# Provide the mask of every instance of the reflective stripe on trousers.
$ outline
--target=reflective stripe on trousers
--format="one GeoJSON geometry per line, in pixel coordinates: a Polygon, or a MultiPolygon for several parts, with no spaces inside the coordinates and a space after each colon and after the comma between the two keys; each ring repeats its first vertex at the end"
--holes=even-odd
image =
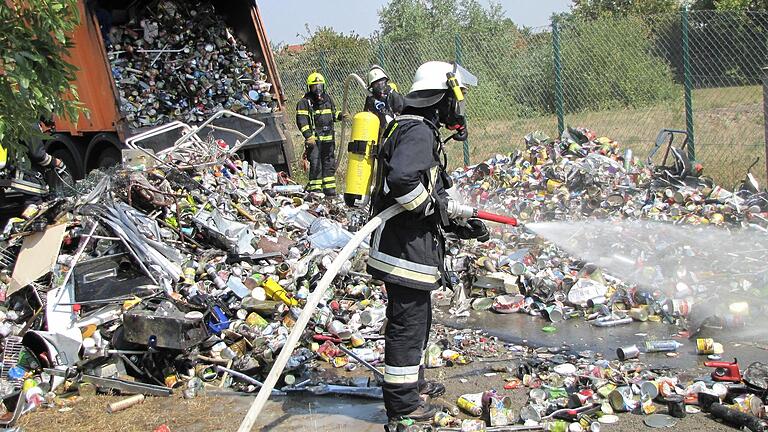
{"type": "Polygon", "coordinates": [[[430,292],[387,283],[388,301],[386,315],[388,320],[386,328],[385,341],[385,374],[383,388],[385,405],[389,418],[407,414],[418,407],[420,403],[419,389],[422,382],[420,368],[431,324],[431,296],[430,292]]]}
{"type": "Polygon", "coordinates": [[[309,177],[310,181],[318,181],[320,186],[315,190],[322,190],[324,178],[334,178],[335,183],[335,141],[318,141],[308,152],[307,157],[310,164],[309,177]]]}

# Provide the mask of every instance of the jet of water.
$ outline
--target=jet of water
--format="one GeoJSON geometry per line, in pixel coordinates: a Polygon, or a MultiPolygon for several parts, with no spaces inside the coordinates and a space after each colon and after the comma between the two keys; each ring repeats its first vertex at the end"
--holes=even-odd
{"type": "MultiPolygon", "coordinates": [[[[705,300],[715,298],[734,299],[748,297],[756,304],[763,304],[768,295],[768,234],[752,229],[725,229],[707,225],[695,226],[636,220],[597,220],[591,221],[547,222],[528,224],[527,228],[576,257],[596,264],[612,275],[628,283],[651,289],[659,289],[672,298],[689,298],[701,305],[705,300]]],[[[708,308],[714,311],[723,304],[710,304],[708,308]]]]}

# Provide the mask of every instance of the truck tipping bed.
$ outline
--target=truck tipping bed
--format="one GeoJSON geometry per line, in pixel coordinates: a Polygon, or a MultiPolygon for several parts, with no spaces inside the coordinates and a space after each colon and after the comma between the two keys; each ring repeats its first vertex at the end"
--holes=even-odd
{"type": "MultiPolygon", "coordinates": [[[[96,17],[86,6],[85,0],[77,2],[82,22],[73,35],[74,45],[67,60],[78,68],[74,83],[77,87],[80,99],[88,110],[75,124],[59,118],[54,119],[58,140],[52,140],[50,144],[54,149],[76,147],[70,151],[76,165],[81,164],[81,172],[102,165],[99,161],[101,155],[110,154],[114,160],[114,150],[104,148],[111,146],[119,147],[127,138],[146,130],[131,128],[120,110],[119,95],[96,17]],[[114,139],[105,138],[105,134],[114,135],[114,139]]],[[[251,115],[267,124],[266,128],[254,141],[242,150],[245,159],[274,164],[279,169],[288,171],[294,156],[292,146],[284,125],[283,106],[284,99],[281,83],[258,7],[254,0],[209,0],[215,10],[234,31],[237,36],[263,65],[277,103],[278,112],[251,115]]],[[[237,128],[237,119],[221,119],[230,127],[237,128]]]]}

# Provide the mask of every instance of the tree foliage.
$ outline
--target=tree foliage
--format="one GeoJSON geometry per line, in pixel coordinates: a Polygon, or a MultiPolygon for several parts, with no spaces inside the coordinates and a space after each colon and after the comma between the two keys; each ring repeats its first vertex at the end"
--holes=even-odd
{"type": "Polygon", "coordinates": [[[694,11],[716,10],[721,11],[768,11],[768,0],[573,0],[572,10],[575,16],[592,19],[609,16],[616,17],[637,16],[641,17],[656,14],[671,13],[686,7],[694,11]]]}
{"type": "Polygon", "coordinates": [[[81,105],[77,102],[77,90],[70,81],[74,80],[75,67],[64,61],[71,46],[70,35],[79,23],[79,16],[76,0],[1,0],[0,5],[0,108],[0,144],[17,151],[20,141],[37,132],[35,126],[41,117],[46,118],[57,115],[76,121],[81,105]]]}
{"type": "Polygon", "coordinates": [[[339,49],[348,49],[357,47],[362,43],[366,43],[366,38],[354,33],[345,34],[340,32],[335,31],[332,27],[326,26],[322,26],[312,30],[309,25],[305,25],[306,34],[302,36],[304,49],[308,51],[319,51],[339,49]]]}
{"type": "Polygon", "coordinates": [[[700,0],[694,3],[698,3],[698,8],[703,9],[729,10],[730,11],[764,11],[768,10],[768,1],[764,0],[700,0]]]}
{"type": "Polygon", "coordinates": [[[609,17],[642,16],[677,11],[681,6],[681,0],[573,0],[572,10],[574,15],[582,18],[595,19],[609,17]]]}
{"type": "Polygon", "coordinates": [[[277,52],[277,60],[281,67],[281,77],[284,82],[290,82],[303,83],[298,88],[302,91],[286,95],[292,99],[300,97],[306,89],[304,83],[308,74],[314,71],[318,71],[324,75],[328,83],[328,87],[335,97],[348,73],[353,72],[360,74],[364,73],[373,61],[370,40],[354,33],[345,34],[327,26],[318,27],[312,30],[307,24],[305,34],[301,35],[304,41],[300,52],[292,52],[285,48],[277,52]]]}
{"type": "Polygon", "coordinates": [[[503,7],[496,1],[491,1],[487,7],[477,0],[465,0],[460,2],[456,0],[392,0],[379,11],[379,21],[382,38],[388,42],[400,42],[423,38],[435,34],[489,34],[498,33],[504,30],[517,28],[513,22],[505,17],[503,7]]]}

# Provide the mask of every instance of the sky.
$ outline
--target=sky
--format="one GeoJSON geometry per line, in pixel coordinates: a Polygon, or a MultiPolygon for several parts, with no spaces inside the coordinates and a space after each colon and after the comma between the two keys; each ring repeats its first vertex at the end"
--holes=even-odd
{"type": "MultiPolygon", "coordinates": [[[[388,0],[257,0],[271,43],[281,43],[294,44],[303,42],[299,34],[305,34],[305,23],[313,29],[319,26],[331,26],[337,31],[348,33],[352,31],[362,36],[369,36],[378,26],[378,11],[388,0]]],[[[546,26],[552,13],[568,11],[571,0],[499,0],[508,15],[516,24],[531,27],[546,26]]]]}

